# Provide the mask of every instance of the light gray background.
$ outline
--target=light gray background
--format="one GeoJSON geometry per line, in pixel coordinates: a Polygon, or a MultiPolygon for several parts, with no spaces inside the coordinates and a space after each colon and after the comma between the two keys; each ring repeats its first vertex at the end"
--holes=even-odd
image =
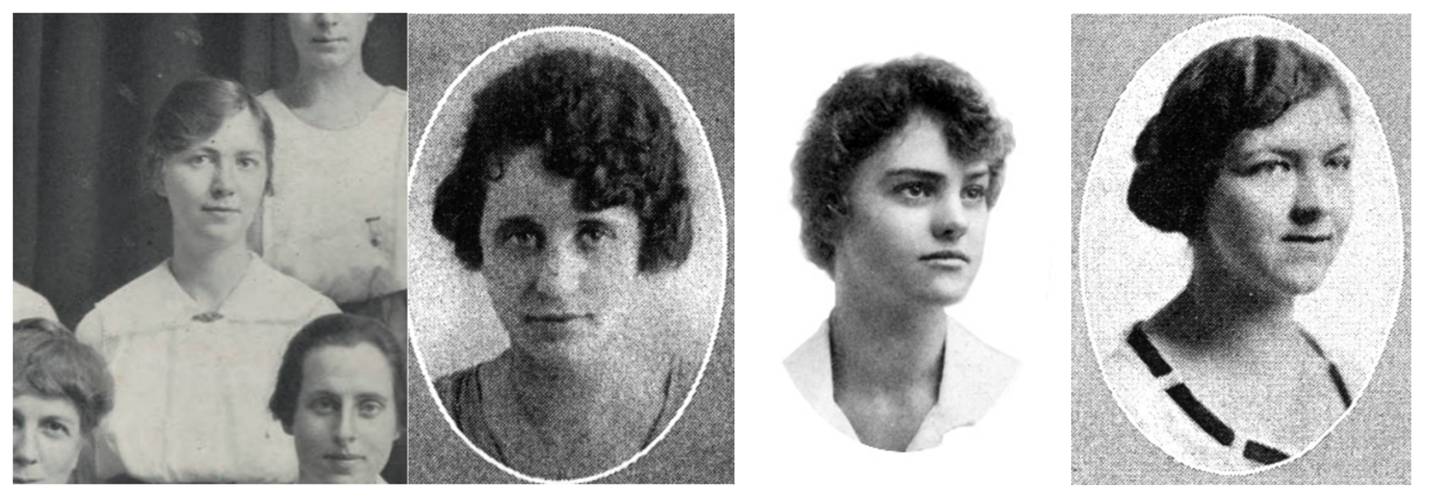
{"type": "MultiPolygon", "coordinates": [[[[1255,475],[1220,476],[1181,465],[1144,438],[1125,418],[1102,381],[1087,335],[1076,274],[1071,285],[1072,314],[1071,476],[1075,484],[1177,484],[1380,483],[1409,484],[1410,480],[1410,302],[1410,30],[1410,16],[1272,16],[1301,28],[1330,49],[1356,76],[1374,104],[1390,147],[1400,185],[1403,225],[1406,237],[1405,268],[1400,309],[1386,350],[1367,389],[1347,418],[1317,447],[1296,461],[1255,475]]],[[[1072,177],[1073,271],[1079,268],[1076,248],[1083,184],[1102,129],[1117,100],[1137,69],[1163,44],[1185,29],[1222,16],[1076,15],[1072,17],[1072,177]]]]}
{"type": "MultiPolygon", "coordinates": [[[[410,149],[415,153],[416,144],[441,94],[463,68],[492,45],[521,31],[546,26],[583,26],[607,31],[635,45],[662,66],[683,90],[704,126],[720,177],[726,209],[728,256],[733,254],[732,225],[734,16],[580,16],[576,15],[510,16],[448,16],[414,15],[409,18],[409,99],[410,149]]],[[[637,463],[599,482],[624,483],[733,483],[733,304],[733,272],[727,264],[725,302],[713,356],[690,406],[663,441],[637,463]]],[[[423,378],[415,357],[409,359],[409,479],[415,483],[511,483],[520,481],[493,466],[472,451],[449,426],[423,378]]],[[[453,100],[470,98],[456,95],[453,100]]]]}

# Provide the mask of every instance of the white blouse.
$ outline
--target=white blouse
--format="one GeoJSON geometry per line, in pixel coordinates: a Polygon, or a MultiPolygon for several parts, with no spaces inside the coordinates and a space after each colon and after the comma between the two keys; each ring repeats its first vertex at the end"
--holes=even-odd
{"type": "Polygon", "coordinates": [[[362,123],[349,129],[331,130],[316,128],[295,115],[271,90],[257,98],[270,115],[275,131],[273,184],[275,193],[265,201],[261,224],[262,255],[270,264],[340,303],[359,302],[406,289],[407,169],[407,93],[391,86],[362,123]]]}
{"type": "MultiPolygon", "coordinates": [[[[942,377],[937,402],[924,419],[918,431],[906,450],[910,452],[939,446],[945,434],[956,428],[973,425],[986,414],[1017,373],[1018,361],[986,344],[950,317],[946,335],[942,377]]],[[[829,323],[826,319],[814,335],[791,354],[784,362],[790,377],[810,406],[831,425],[846,436],[858,441],[857,433],[834,399],[829,323]]]]}
{"type": "Polygon", "coordinates": [[[58,322],[58,318],[53,308],[43,296],[23,285],[13,281],[13,322],[18,322],[30,318],[41,318],[58,322]]]}
{"type": "Polygon", "coordinates": [[[266,408],[274,389],[280,360],[290,338],[311,319],[338,311],[334,303],[296,280],[274,270],[254,255],[243,278],[219,310],[208,312],[184,292],[173,275],[167,261],[106,297],[82,320],[77,333],[80,340],[98,349],[108,362],[116,384],[114,409],[95,431],[97,473],[103,480],[125,472],[142,481],[166,483],[201,482],[275,483],[296,481],[299,469],[293,440],[266,408]]]}

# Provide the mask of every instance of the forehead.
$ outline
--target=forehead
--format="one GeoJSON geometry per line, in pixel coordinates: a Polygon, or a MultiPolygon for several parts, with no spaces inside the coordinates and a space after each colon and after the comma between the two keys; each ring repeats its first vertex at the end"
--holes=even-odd
{"type": "Polygon", "coordinates": [[[1337,93],[1328,89],[1311,98],[1295,104],[1269,126],[1242,132],[1236,147],[1244,151],[1253,151],[1271,149],[1284,150],[1325,151],[1350,142],[1353,137],[1353,127],[1343,108],[1342,101],[1337,93]]]}
{"type": "Polygon", "coordinates": [[[519,151],[504,163],[501,178],[488,186],[486,203],[483,213],[483,221],[498,221],[505,218],[520,217],[531,218],[539,222],[569,220],[594,216],[612,219],[635,219],[633,210],[624,206],[608,208],[597,212],[585,212],[575,209],[573,193],[576,181],[552,174],[543,168],[540,149],[530,147],[519,151]]]}
{"type": "Polygon", "coordinates": [[[304,360],[302,393],[306,394],[321,391],[340,393],[376,393],[384,395],[392,395],[394,382],[393,369],[381,351],[371,343],[360,343],[352,347],[333,345],[321,346],[310,351],[304,360]]]}
{"type": "Polygon", "coordinates": [[[964,162],[955,158],[949,150],[941,123],[924,113],[916,112],[910,116],[906,124],[898,131],[889,137],[875,153],[858,165],[859,178],[877,180],[889,174],[906,172],[911,169],[926,174],[940,175],[952,179],[986,172],[987,161],[964,162]]]}
{"type": "Polygon", "coordinates": [[[266,150],[260,130],[261,126],[258,119],[252,111],[246,108],[232,112],[227,116],[212,135],[190,146],[191,149],[204,148],[211,148],[221,150],[252,151],[262,151],[266,150]]]}

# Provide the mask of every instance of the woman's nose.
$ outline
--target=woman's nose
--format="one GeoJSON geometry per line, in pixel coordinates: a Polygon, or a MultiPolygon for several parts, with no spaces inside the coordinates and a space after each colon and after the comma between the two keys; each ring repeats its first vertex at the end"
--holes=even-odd
{"type": "Polygon", "coordinates": [[[1330,195],[1325,192],[1329,190],[1327,176],[1314,170],[1304,170],[1298,173],[1296,191],[1294,201],[1290,216],[1293,223],[1299,226],[1311,225],[1320,220],[1324,213],[1330,195]]]}
{"type": "Polygon", "coordinates": [[[340,445],[345,445],[353,441],[355,437],[354,429],[355,425],[357,411],[345,407],[339,415],[335,438],[336,443],[340,445]]]}
{"type": "Polygon", "coordinates": [[[34,428],[24,428],[15,432],[14,438],[13,453],[14,463],[17,465],[27,466],[37,463],[39,459],[37,444],[34,438],[34,428]]]}
{"type": "Polygon", "coordinates": [[[941,240],[955,241],[967,231],[969,225],[967,209],[964,207],[962,199],[958,197],[945,197],[938,203],[932,224],[934,236],[941,240]]]}
{"type": "Polygon", "coordinates": [[[535,283],[536,292],[549,296],[560,297],[575,291],[579,285],[579,277],[584,271],[585,262],[573,245],[565,243],[554,243],[541,252],[541,262],[535,283]]]}
{"type": "Polygon", "coordinates": [[[317,26],[325,28],[329,28],[336,25],[338,21],[338,16],[327,13],[319,13],[314,16],[314,21],[317,26]]]}
{"type": "Polygon", "coordinates": [[[215,165],[213,179],[211,183],[211,194],[214,199],[222,199],[234,195],[234,174],[232,169],[224,165],[215,165]]]}

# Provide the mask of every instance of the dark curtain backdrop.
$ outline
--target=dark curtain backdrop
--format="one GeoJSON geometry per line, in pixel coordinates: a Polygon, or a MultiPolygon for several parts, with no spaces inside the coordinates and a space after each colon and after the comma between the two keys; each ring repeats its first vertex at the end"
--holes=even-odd
{"type": "MultiPolygon", "coordinates": [[[[296,57],[281,15],[14,15],[14,20],[14,279],[40,292],[52,303],[65,325],[73,328],[98,300],[156,265],[171,253],[170,221],[166,203],[140,184],[138,155],[149,117],[173,85],[202,73],[240,81],[256,95],[288,81],[296,72],[296,57]]],[[[381,83],[406,89],[406,15],[378,14],[370,26],[363,54],[367,72],[381,83]]]]}
{"type": "MultiPolygon", "coordinates": [[[[255,95],[287,82],[296,72],[296,58],[283,15],[37,15],[15,14],[14,21],[14,280],[33,288],[49,300],[65,325],[74,328],[97,301],[156,265],[171,254],[170,218],[165,201],[140,184],[139,150],[149,118],[171,87],[193,76],[204,74],[241,81],[255,95]]],[[[367,72],[381,83],[406,89],[406,15],[378,14],[370,26],[363,53],[367,72]]]]}

